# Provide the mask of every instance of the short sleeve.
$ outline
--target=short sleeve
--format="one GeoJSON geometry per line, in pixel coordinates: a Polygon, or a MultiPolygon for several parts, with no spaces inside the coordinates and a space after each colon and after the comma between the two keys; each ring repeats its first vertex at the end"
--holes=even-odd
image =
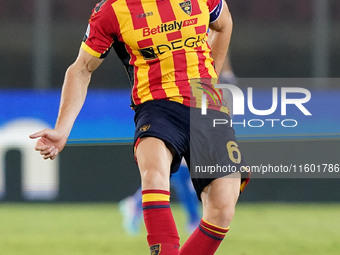
{"type": "Polygon", "coordinates": [[[117,24],[114,23],[113,15],[115,15],[112,7],[107,0],[104,0],[99,3],[96,6],[93,10],[83,41],[81,46],[85,51],[94,56],[100,58],[105,58],[109,51],[113,43],[113,39],[117,33],[117,24]]]}
{"type": "Polygon", "coordinates": [[[208,0],[208,4],[210,16],[210,23],[212,23],[216,21],[219,17],[221,14],[223,6],[223,0],[208,0]]]}

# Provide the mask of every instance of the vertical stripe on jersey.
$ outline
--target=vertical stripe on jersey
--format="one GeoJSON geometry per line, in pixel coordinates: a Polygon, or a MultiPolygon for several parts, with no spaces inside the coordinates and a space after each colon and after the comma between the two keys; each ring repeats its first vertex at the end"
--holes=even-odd
{"type": "Polygon", "coordinates": [[[144,14],[145,13],[142,5],[141,0],[125,0],[128,8],[130,12],[131,17],[133,22],[133,25],[135,30],[143,28],[148,27],[147,19],[145,17],[143,18],[138,18],[138,15],[144,14]]]}
{"type": "Polygon", "coordinates": [[[195,49],[197,53],[199,63],[198,65],[200,76],[201,77],[211,77],[210,73],[209,75],[209,70],[206,65],[206,59],[207,59],[202,48],[203,47],[197,47],[199,48],[195,48],[195,49]]]}
{"type": "Polygon", "coordinates": [[[163,88],[162,87],[162,74],[161,67],[159,59],[154,59],[156,60],[151,60],[147,61],[147,62],[149,66],[150,67],[148,72],[149,80],[149,89],[153,99],[160,99],[167,98],[167,96],[163,88]]]}
{"type": "Polygon", "coordinates": [[[164,90],[167,96],[171,100],[176,99],[173,101],[176,101],[180,103],[184,102],[183,101],[178,88],[175,82],[175,76],[174,78],[175,71],[174,62],[171,54],[171,57],[167,57],[165,61],[160,61],[161,69],[164,71],[169,74],[162,77],[162,87],[164,90]]]}
{"type": "Polygon", "coordinates": [[[192,11],[191,16],[201,14],[202,12],[200,9],[199,4],[197,0],[191,0],[192,7],[192,11]]]}
{"type": "MultiPolygon", "coordinates": [[[[147,60],[146,62],[149,65],[143,65],[139,67],[136,73],[136,75],[138,79],[138,83],[135,83],[135,86],[137,86],[137,96],[141,99],[141,103],[154,99],[151,90],[149,78],[150,72],[150,65],[147,60]]],[[[136,62],[140,62],[143,57],[138,55],[137,56],[135,52],[137,58],[136,62]]]]}
{"type": "Polygon", "coordinates": [[[186,53],[185,49],[183,49],[172,52],[175,70],[175,76],[176,84],[179,90],[180,94],[183,98],[181,103],[186,104],[184,105],[190,106],[190,83],[188,80],[188,76],[187,72],[183,72],[183,70],[187,70],[187,64],[186,53]]]}
{"type": "Polygon", "coordinates": [[[161,18],[162,23],[165,23],[176,20],[176,18],[171,5],[170,0],[164,0],[160,1],[156,1],[158,10],[161,18]]]}
{"type": "Polygon", "coordinates": [[[203,45],[202,46],[203,51],[204,49],[204,53],[203,53],[206,58],[206,59],[205,63],[208,68],[209,73],[211,77],[218,77],[218,73],[217,75],[215,68],[214,61],[212,58],[211,49],[209,45],[207,44],[203,45]]]}
{"type": "Polygon", "coordinates": [[[206,46],[202,46],[203,50],[203,54],[205,57],[205,66],[208,67],[208,72],[211,77],[217,77],[217,75],[214,65],[214,63],[212,59],[211,52],[209,52],[209,50],[206,46]]]}
{"type": "Polygon", "coordinates": [[[133,53],[132,55],[132,50],[127,44],[126,47],[128,53],[129,53],[131,57],[130,61],[130,65],[134,66],[134,84],[132,84],[133,88],[132,89],[132,98],[135,105],[137,105],[141,103],[141,100],[139,96],[138,97],[138,92],[137,85],[139,82],[137,75],[138,71],[138,66],[134,65],[136,61],[136,57],[133,53]]]}

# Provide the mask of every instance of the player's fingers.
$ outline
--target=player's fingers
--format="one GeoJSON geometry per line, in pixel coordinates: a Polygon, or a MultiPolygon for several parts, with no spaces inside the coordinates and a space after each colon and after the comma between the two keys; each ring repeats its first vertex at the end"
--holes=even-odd
{"type": "Polygon", "coordinates": [[[49,159],[54,160],[56,157],[58,153],[58,149],[55,149],[53,150],[47,154],[45,155],[43,155],[43,157],[45,160],[49,159]]]}
{"type": "Polygon", "coordinates": [[[49,146],[49,148],[41,151],[40,152],[41,155],[46,155],[51,154],[51,152],[56,148],[53,146],[49,146]]]}
{"type": "Polygon", "coordinates": [[[55,149],[51,154],[51,160],[53,160],[57,157],[58,153],[58,149],[55,149]]]}
{"type": "Polygon", "coordinates": [[[36,151],[43,151],[47,150],[52,146],[46,145],[36,145],[35,148],[36,151]]]}
{"type": "Polygon", "coordinates": [[[48,155],[51,153],[49,151],[45,150],[44,151],[40,151],[40,154],[44,156],[44,155],[48,155]]]}
{"type": "Polygon", "coordinates": [[[30,135],[29,137],[32,139],[33,139],[45,136],[47,135],[46,129],[43,130],[30,135]]]}
{"type": "Polygon", "coordinates": [[[52,157],[51,156],[49,153],[48,155],[44,155],[43,158],[46,160],[52,157]]]}

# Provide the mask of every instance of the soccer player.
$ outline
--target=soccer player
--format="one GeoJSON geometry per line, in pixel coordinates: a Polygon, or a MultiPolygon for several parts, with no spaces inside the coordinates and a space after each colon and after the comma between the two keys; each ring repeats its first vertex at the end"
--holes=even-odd
{"type": "Polygon", "coordinates": [[[198,166],[209,165],[227,166],[239,169],[244,165],[232,127],[226,125],[218,127],[217,132],[211,132],[213,119],[229,119],[228,110],[222,103],[220,91],[216,91],[211,83],[218,77],[228,49],[232,28],[232,21],[226,2],[219,0],[102,0],[94,9],[77,59],[66,71],[58,117],[54,129],[46,129],[31,135],[31,138],[41,138],[37,141],[36,148],[45,159],[54,159],[64,147],[76,118],[83,105],[92,74],[99,66],[112,47],[126,68],[132,85],[132,107],[135,112],[135,122],[136,128],[134,145],[135,155],[141,175],[142,197],[144,220],[148,234],[147,239],[151,254],[168,255],[213,255],[229,229],[229,225],[233,217],[237,200],[247,181],[241,177],[241,172],[221,172],[212,178],[207,176],[192,176],[193,185],[203,207],[203,216],[199,225],[180,250],[179,237],[169,204],[170,196],[169,176],[171,172],[176,172],[184,156],[192,174],[198,166]],[[214,104],[216,98],[208,99],[207,115],[200,114],[205,105],[198,100],[212,94],[219,99],[219,105],[214,104]],[[209,45],[207,41],[207,31],[210,27],[209,45]]]}

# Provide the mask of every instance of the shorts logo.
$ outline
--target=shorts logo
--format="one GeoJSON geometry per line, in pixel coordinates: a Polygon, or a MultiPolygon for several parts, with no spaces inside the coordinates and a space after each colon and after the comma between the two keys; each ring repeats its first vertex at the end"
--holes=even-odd
{"type": "Polygon", "coordinates": [[[179,4],[182,9],[187,15],[191,16],[192,10],[192,5],[190,0],[183,2],[179,3],[179,4]]]}
{"type": "Polygon", "coordinates": [[[149,124],[145,125],[143,125],[140,129],[140,131],[144,132],[148,130],[150,130],[148,129],[152,126],[149,124]]]}
{"type": "Polygon", "coordinates": [[[150,246],[150,254],[153,255],[158,255],[160,253],[161,249],[161,244],[158,244],[150,246]]]}
{"type": "Polygon", "coordinates": [[[157,56],[155,52],[154,51],[153,47],[149,47],[147,48],[139,49],[140,54],[142,55],[145,60],[149,60],[157,58],[157,56]]]}

